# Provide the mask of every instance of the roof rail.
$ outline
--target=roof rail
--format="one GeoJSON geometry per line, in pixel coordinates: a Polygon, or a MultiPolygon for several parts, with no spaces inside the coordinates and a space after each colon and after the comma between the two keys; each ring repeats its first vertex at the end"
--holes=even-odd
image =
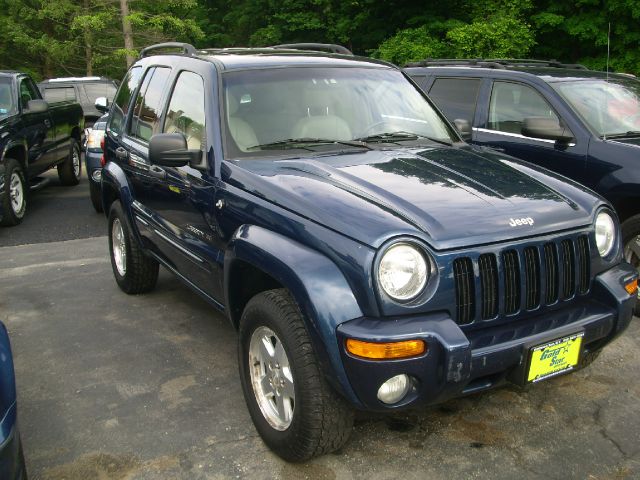
{"type": "Polygon", "coordinates": [[[581,70],[590,70],[582,64],[568,64],[562,63],[554,59],[548,60],[526,59],[483,59],[479,58],[473,59],[434,59],[428,58],[422,61],[406,63],[405,67],[453,66],[463,66],[481,68],[505,69],[508,67],[542,67],[561,68],[581,70]]]}
{"type": "Polygon", "coordinates": [[[321,51],[325,52],[341,54],[346,55],[354,55],[350,50],[343,46],[335,44],[313,43],[293,43],[291,44],[283,44],[271,46],[270,48],[279,49],[291,49],[302,50],[321,51]]]}
{"type": "Polygon", "coordinates": [[[166,42],[164,43],[155,44],[142,49],[140,52],[139,58],[143,58],[147,56],[152,52],[156,50],[169,49],[182,49],[182,55],[192,56],[197,54],[197,51],[193,45],[187,43],[175,42],[166,42]]]}

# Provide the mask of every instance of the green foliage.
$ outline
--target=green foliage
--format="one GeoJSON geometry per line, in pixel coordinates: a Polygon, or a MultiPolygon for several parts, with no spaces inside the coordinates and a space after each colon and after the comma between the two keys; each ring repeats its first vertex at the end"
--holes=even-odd
{"type": "Polygon", "coordinates": [[[611,21],[611,69],[640,74],[640,5],[637,0],[507,0],[427,2],[412,0],[223,0],[128,0],[133,46],[128,52],[125,48],[120,0],[0,0],[0,29],[4,38],[0,45],[0,68],[13,68],[34,73],[37,78],[65,75],[83,75],[88,72],[120,78],[126,67],[126,55],[135,56],[140,48],[156,42],[173,40],[193,42],[198,47],[265,46],[281,43],[306,42],[342,43],[357,54],[371,55],[400,64],[429,57],[518,57],[551,58],[601,69],[606,68],[607,32],[611,21]]]}

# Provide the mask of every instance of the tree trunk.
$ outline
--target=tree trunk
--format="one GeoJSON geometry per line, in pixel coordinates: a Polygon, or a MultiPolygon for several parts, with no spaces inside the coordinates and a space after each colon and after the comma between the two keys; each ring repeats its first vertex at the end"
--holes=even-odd
{"type": "MultiPolygon", "coordinates": [[[[91,30],[89,27],[85,27],[84,32],[85,51],[86,71],[86,76],[93,76],[92,67],[92,39],[91,30]]],[[[89,15],[90,9],[89,0],[84,0],[84,5],[85,15],[89,15]]]]}
{"type": "Polygon", "coordinates": [[[126,55],[127,67],[130,67],[135,60],[133,56],[130,52],[134,49],[133,38],[133,34],[131,24],[128,18],[129,12],[128,0],[120,0],[120,5],[123,29],[124,44],[125,48],[128,52],[126,55]]]}

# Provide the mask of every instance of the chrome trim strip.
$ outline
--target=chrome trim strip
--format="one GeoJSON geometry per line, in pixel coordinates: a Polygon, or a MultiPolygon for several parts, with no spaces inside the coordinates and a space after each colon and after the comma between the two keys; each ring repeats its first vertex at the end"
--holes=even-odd
{"type": "Polygon", "coordinates": [[[201,263],[205,263],[203,259],[197,256],[168,237],[157,229],[154,229],[154,232],[161,238],[191,258],[201,263]]]}
{"type": "MultiPolygon", "coordinates": [[[[477,132],[493,134],[496,135],[500,135],[534,141],[546,143],[553,144],[555,145],[556,141],[554,140],[537,138],[533,137],[529,137],[519,134],[512,133],[487,129],[475,127],[473,127],[472,130],[477,132]]],[[[568,146],[572,147],[576,145],[575,143],[569,143],[568,146]]]]}
{"type": "Polygon", "coordinates": [[[137,220],[141,223],[146,226],[149,226],[149,223],[145,220],[139,216],[137,215],[135,215],[136,220],[137,220]]]}
{"type": "Polygon", "coordinates": [[[147,211],[143,204],[136,200],[133,200],[132,205],[132,206],[135,210],[149,218],[151,218],[151,214],[147,211]]]}

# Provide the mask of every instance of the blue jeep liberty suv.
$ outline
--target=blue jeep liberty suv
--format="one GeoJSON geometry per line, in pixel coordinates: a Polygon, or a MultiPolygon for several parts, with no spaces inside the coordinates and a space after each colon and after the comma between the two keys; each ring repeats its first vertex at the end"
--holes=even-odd
{"type": "Polygon", "coordinates": [[[523,386],[583,367],[629,325],[636,298],[637,272],[622,260],[621,228],[611,205],[584,187],[495,151],[468,145],[419,88],[394,65],[350,55],[297,49],[295,45],[277,48],[197,50],[187,43],[148,46],[128,72],[110,109],[105,142],[106,165],[102,175],[102,202],[107,213],[110,254],[115,280],[124,293],[139,294],[154,288],[161,264],[226,315],[238,332],[239,369],[245,400],[257,430],[269,447],[286,460],[299,461],[336,450],[348,440],[355,409],[383,412],[430,404],[512,382],[523,386]]]}

